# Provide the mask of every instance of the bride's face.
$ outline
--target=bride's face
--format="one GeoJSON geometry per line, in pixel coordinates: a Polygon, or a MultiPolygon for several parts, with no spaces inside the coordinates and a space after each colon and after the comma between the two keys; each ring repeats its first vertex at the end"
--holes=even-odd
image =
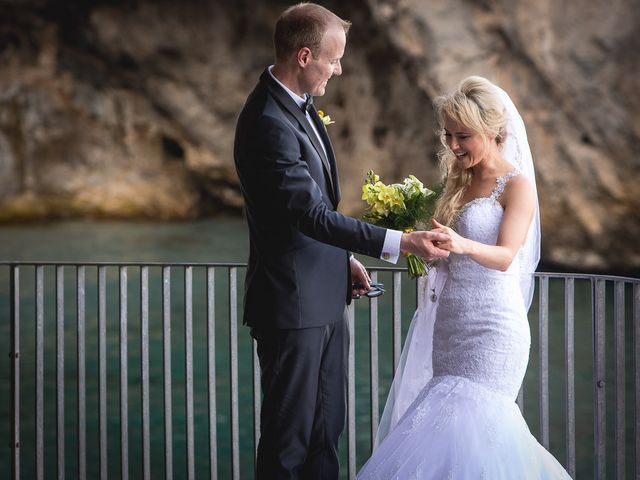
{"type": "Polygon", "coordinates": [[[486,138],[483,134],[473,131],[446,115],[444,125],[444,134],[447,145],[456,157],[456,161],[462,169],[466,169],[471,168],[481,162],[488,153],[488,143],[486,138]]]}

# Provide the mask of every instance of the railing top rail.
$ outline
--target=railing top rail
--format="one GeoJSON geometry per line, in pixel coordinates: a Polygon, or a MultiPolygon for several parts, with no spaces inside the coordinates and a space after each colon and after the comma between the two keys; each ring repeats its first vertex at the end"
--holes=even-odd
{"type": "Polygon", "coordinates": [[[121,266],[167,267],[236,267],[240,268],[248,266],[245,262],[159,262],[153,261],[149,262],[133,261],[90,261],[86,262],[68,261],[0,261],[0,266],[92,266],[110,266],[117,267],[121,266]]]}
{"type": "Polygon", "coordinates": [[[628,282],[635,283],[640,283],[640,278],[629,277],[603,274],[575,273],[563,272],[535,272],[535,277],[539,278],[541,277],[565,279],[563,278],[583,279],[588,280],[593,279],[628,282]]]}
{"type": "MultiPolygon", "coordinates": [[[[141,267],[216,267],[243,268],[247,266],[246,262],[161,262],[153,261],[149,262],[133,261],[115,262],[117,261],[90,261],[86,262],[68,261],[18,261],[0,260],[0,266],[69,266],[73,267],[82,266],[105,266],[118,267],[122,266],[141,267]]],[[[635,283],[640,283],[640,278],[601,274],[578,273],[564,272],[535,272],[534,275],[539,278],[542,277],[563,279],[568,278],[589,280],[593,279],[628,282],[635,283]]],[[[375,271],[400,272],[405,272],[407,267],[367,266],[367,268],[375,271]]]]}

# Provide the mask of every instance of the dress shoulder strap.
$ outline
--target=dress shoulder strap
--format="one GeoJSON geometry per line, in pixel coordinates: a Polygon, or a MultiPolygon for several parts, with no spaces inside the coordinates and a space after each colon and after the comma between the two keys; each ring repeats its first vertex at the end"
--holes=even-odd
{"type": "Polygon", "coordinates": [[[491,198],[497,201],[504,191],[507,182],[513,178],[521,173],[519,169],[516,168],[504,175],[496,178],[496,185],[493,190],[491,194],[491,198]]]}

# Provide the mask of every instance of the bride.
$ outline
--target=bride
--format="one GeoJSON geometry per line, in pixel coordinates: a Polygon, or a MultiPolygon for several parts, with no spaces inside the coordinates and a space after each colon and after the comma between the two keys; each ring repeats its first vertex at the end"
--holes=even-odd
{"type": "Polygon", "coordinates": [[[533,274],[539,259],[539,217],[533,165],[524,125],[517,109],[504,91],[483,78],[475,76],[465,79],[454,93],[436,99],[435,105],[444,147],[441,154],[448,171],[446,188],[437,206],[433,223],[434,230],[448,234],[448,239],[438,245],[451,255],[430,273],[424,285],[424,301],[416,311],[382,418],[373,455],[358,474],[358,479],[491,479],[569,479],[568,475],[556,459],[539,444],[530,432],[515,402],[528,362],[530,336],[527,315],[533,292],[533,274]]]}

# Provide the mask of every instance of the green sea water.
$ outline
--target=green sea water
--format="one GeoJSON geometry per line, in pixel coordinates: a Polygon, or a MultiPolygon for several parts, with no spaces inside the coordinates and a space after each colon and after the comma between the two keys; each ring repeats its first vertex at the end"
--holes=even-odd
{"type": "MultiPolygon", "coordinates": [[[[0,227],[0,260],[91,262],[246,262],[248,247],[247,229],[243,220],[230,218],[173,223],[70,221],[0,227]]],[[[591,288],[588,282],[576,282],[575,322],[577,478],[593,478],[593,446],[591,288]]],[[[35,461],[35,375],[34,268],[21,267],[21,478],[33,478],[35,461]]],[[[209,469],[207,399],[206,290],[204,269],[194,268],[194,397],[196,478],[206,478],[209,469]]],[[[229,290],[227,270],[216,270],[216,385],[218,447],[217,466],[218,478],[230,478],[229,328],[227,323],[229,290]]],[[[176,267],[172,273],[172,293],[173,458],[174,478],[186,478],[184,290],[184,272],[176,267]]],[[[157,266],[150,269],[150,386],[152,478],[164,477],[164,422],[162,361],[161,272],[157,266]]],[[[140,275],[138,267],[129,267],[128,277],[129,478],[142,476],[140,366],[140,275]]],[[[549,363],[550,367],[550,450],[564,463],[564,297],[562,281],[550,281],[549,363]]],[[[120,478],[118,290],[118,269],[110,266],[107,276],[107,326],[108,458],[109,478],[120,478]]],[[[75,293],[75,268],[65,268],[65,331],[65,466],[67,478],[77,477],[77,383],[75,293]]],[[[44,376],[45,478],[54,478],[56,461],[56,428],[55,272],[53,267],[45,267],[45,341],[44,376]]],[[[87,266],[87,477],[97,479],[99,453],[98,434],[97,279],[97,269],[87,266]]],[[[357,465],[361,466],[369,454],[369,320],[367,300],[357,301],[355,338],[356,374],[357,465]]],[[[251,345],[246,328],[240,326],[238,336],[239,360],[240,466],[241,478],[252,478],[253,446],[251,345]]],[[[380,405],[382,409],[393,373],[391,341],[391,295],[386,295],[379,300],[380,405]]],[[[537,298],[531,309],[532,348],[529,371],[525,380],[525,417],[534,435],[538,435],[538,343],[537,298]]],[[[9,352],[9,267],[0,267],[0,352],[9,352]]],[[[9,363],[5,358],[0,371],[0,445],[9,444],[9,363]]],[[[627,474],[632,476],[633,374],[629,367],[626,378],[627,430],[627,474]]],[[[415,307],[415,287],[403,276],[402,317],[405,334],[415,307]]],[[[613,421],[615,396],[613,388],[607,388],[608,465],[613,465],[613,421]]],[[[612,310],[609,290],[607,317],[607,384],[613,386],[612,310]]],[[[631,339],[631,293],[626,294],[626,362],[631,365],[633,350],[631,339]]],[[[9,478],[10,450],[0,448],[0,478],[9,478]]],[[[341,452],[343,460],[342,478],[346,478],[346,437],[341,452]]],[[[382,273],[379,279],[389,286],[393,283],[390,274],[382,273]]],[[[385,266],[384,262],[361,258],[366,265],[385,266]]],[[[241,296],[243,271],[239,270],[238,287],[241,296]]]]}

